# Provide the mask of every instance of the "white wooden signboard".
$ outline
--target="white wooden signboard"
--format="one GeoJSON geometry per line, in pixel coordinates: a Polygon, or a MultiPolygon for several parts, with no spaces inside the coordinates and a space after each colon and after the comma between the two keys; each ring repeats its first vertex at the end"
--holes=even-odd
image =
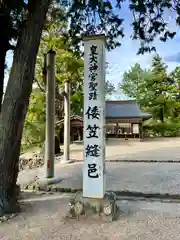
{"type": "Polygon", "coordinates": [[[134,134],[138,134],[139,132],[139,124],[133,124],[133,132],[134,134]]]}

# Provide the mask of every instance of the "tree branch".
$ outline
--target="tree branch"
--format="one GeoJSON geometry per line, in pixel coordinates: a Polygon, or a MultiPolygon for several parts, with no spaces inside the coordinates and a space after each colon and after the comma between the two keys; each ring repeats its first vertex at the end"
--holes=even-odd
{"type": "Polygon", "coordinates": [[[10,50],[14,51],[16,47],[17,46],[15,46],[11,44],[8,45],[8,50],[10,50]]]}
{"type": "Polygon", "coordinates": [[[34,80],[37,84],[40,90],[44,93],[45,93],[45,89],[35,77],[34,80]]]}

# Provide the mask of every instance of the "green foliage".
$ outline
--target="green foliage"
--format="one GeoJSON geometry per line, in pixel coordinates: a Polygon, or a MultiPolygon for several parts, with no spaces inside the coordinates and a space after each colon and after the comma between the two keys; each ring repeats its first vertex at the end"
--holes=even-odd
{"type": "Polygon", "coordinates": [[[146,135],[149,136],[161,136],[163,135],[165,137],[175,137],[180,136],[180,122],[167,122],[163,123],[159,122],[157,123],[152,124],[154,125],[145,125],[144,130],[146,135]]]}
{"type": "Polygon", "coordinates": [[[159,55],[155,55],[152,61],[151,68],[147,70],[142,69],[139,64],[135,64],[129,71],[124,73],[123,78],[122,84],[120,84],[121,89],[125,95],[131,98],[135,98],[138,102],[143,110],[148,112],[152,114],[153,125],[151,125],[150,129],[153,130],[154,134],[169,135],[171,131],[173,136],[179,133],[179,129],[180,100],[180,90],[179,86],[180,76],[180,71],[178,67],[170,73],[167,72],[167,66],[163,63],[162,59],[159,55]],[[177,133],[175,134],[176,129],[177,133]]]}
{"type": "MultiPolygon", "coordinates": [[[[50,49],[56,50],[56,84],[57,82],[56,91],[56,98],[57,106],[61,105],[61,109],[56,109],[56,115],[57,119],[61,119],[63,115],[63,105],[62,101],[63,99],[61,91],[64,87],[64,82],[68,80],[71,85],[71,93],[72,97],[75,93],[75,99],[77,93],[82,92],[83,80],[83,68],[84,64],[82,59],[73,53],[70,48],[70,43],[65,41],[63,34],[63,32],[67,25],[65,21],[58,20],[54,21],[49,23],[49,24],[43,32],[38,54],[37,58],[36,71],[36,79],[41,87],[45,90],[45,83],[43,79],[43,70],[44,54],[50,49]]],[[[72,109],[73,107],[73,101],[72,103],[72,109]]]]}
{"type": "Polygon", "coordinates": [[[82,91],[78,91],[76,92],[72,95],[71,96],[71,115],[77,115],[82,116],[83,110],[83,97],[84,99],[83,93],[82,91]]]}
{"type": "MultiPolygon", "coordinates": [[[[121,11],[122,6],[125,0],[108,1],[96,0],[91,0],[85,1],[77,0],[75,1],[59,1],[65,3],[67,11],[67,16],[70,20],[70,28],[68,34],[72,38],[72,43],[76,50],[79,51],[79,45],[82,38],[85,35],[101,33],[105,33],[107,37],[107,47],[109,50],[114,48],[120,45],[119,38],[124,36],[123,31],[123,21],[121,11]]],[[[141,46],[138,52],[139,54],[143,54],[145,52],[150,52],[155,50],[155,47],[153,45],[153,41],[158,38],[164,43],[167,39],[171,39],[175,36],[176,32],[169,30],[168,23],[165,19],[165,12],[171,11],[174,15],[177,25],[180,25],[180,10],[179,1],[167,0],[153,0],[149,1],[135,0],[130,0],[128,3],[133,16],[132,24],[133,28],[132,38],[140,40],[141,46]]]]}
{"type": "Polygon", "coordinates": [[[140,48],[138,53],[150,52],[155,50],[155,48],[152,44],[155,38],[159,38],[164,43],[167,39],[171,39],[175,36],[176,32],[172,31],[170,31],[168,27],[168,23],[165,19],[165,13],[169,11],[174,12],[174,18],[176,21],[177,25],[180,25],[180,10],[179,1],[166,0],[162,0],[156,1],[158,0],[144,1],[140,0],[134,1],[136,0],[131,0],[130,3],[130,10],[132,11],[133,15],[133,39],[140,39],[141,43],[141,48],[140,48]]]}
{"type": "Polygon", "coordinates": [[[29,147],[32,145],[40,143],[40,144],[44,141],[45,115],[45,92],[46,82],[44,76],[44,54],[48,52],[49,49],[53,49],[56,53],[56,95],[55,104],[56,120],[62,119],[64,114],[63,109],[64,108],[63,95],[64,84],[67,79],[70,83],[71,95],[71,109],[73,114],[82,114],[83,100],[83,78],[84,74],[83,71],[84,63],[82,59],[73,53],[73,52],[70,48],[70,43],[64,41],[63,31],[67,26],[66,21],[62,18],[59,19],[59,12],[57,12],[56,19],[53,14],[53,21],[51,21],[51,16],[52,12],[49,12],[49,17],[42,35],[36,62],[35,80],[34,81],[35,85],[32,93],[28,111],[26,118],[23,137],[23,147],[29,147]]]}
{"type": "MultiPolygon", "coordinates": [[[[82,59],[74,55],[74,54],[70,49],[70,43],[68,42],[64,42],[65,40],[63,34],[64,30],[67,26],[66,22],[63,22],[61,20],[50,23],[48,27],[43,31],[42,36],[41,42],[37,58],[36,71],[36,75],[39,80],[42,81],[42,71],[44,59],[44,54],[48,52],[49,49],[53,49],[56,53],[56,82],[57,80],[59,86],[62,87],[64,86],[64,81],[69,80],[71,83],[71,87],[72,91],[76,91],[78,88],[82,86],[83,63],[82,59]]],[[[46,84],[43,81],[42,84],[46,84]]]]}
{"type": "MultiPolygon", "coordinates": [[[[105,33],[107,37],[107,48],[110,50],[120,45],[120,37],[124,37],[123,30],[123,21],[121,11],[122,5],[126,0],[107,1],[97,0],[89,0],[85,1],[79,0],[74,1],[64,0],[54,0],[50,6],[51,16],[51,20],[55,19],[58,11],[59,17],[60,18],[68,19],[70,25],[67,33],[63,32],[69,42],[69,36],[72,44],[71,47],[75,49],[78,54],[82,39],[84,35],[87,35],[101,33],[105,33]],[[59,11],[59,7],[64,10],[63,13],[59,11]]],[[[168,23],[165,19],[165,13],[169,11],[173,12],[177,25],[180,25],[180,10],[179,1],[167,0],[154,0],[148,1],[136,0],[130,0],[128,3],[133,16],[132,24],[133,28],[133,33],[132,35],[133,39],[139,39],[141,43],[141,48],[139,49],[139,53],[155,50],[154,46],[152,44],[154,39],[158,38],[163,42],[174,37],[176,33],[174,31],[170,31],[168,27],[168,23]]],[[[27,13],[33,11],[35,2],[31,0],[23,1],[25,0],[2,0],[0,3],[0,11],[9,19],[8,22],[10,24],[4,27],[8,27],[9,40],[19,35],[20,29],[26,19],[27,13]]]]}
{"type": "Polygon", "coordinates": [[[106,41],[107,49],[111,49],[115,48],[120,45],[118,38],[119,36],[123,37],[123,31],[122,26],[123,19],[120,18],[116,12],[110,1],[105,1],[93,0],[85,1],[77,0],[75,1],[71,1],[67,8],[67,16],[70,20],[70,28],[66,36],[70,36],[72,42],[72,46],[75,46],[75,49],[78,53],[80,48],[80,43],[83,37],[87,35],[94,35],[98,33],[105,33],[107,37],[106,41]]]}
{"type": "MultiPolygon", "coordinates": [[[[75,55],[71,48],[71,42],[65,41],[63,33],[67,25],[66,21],[62,18],[59,19],[59,14],[57,11],[57,19],[53,14],[53,21],[49,20],[52,19],[49,17],[44,30],[42,34],[41,41],[37,57],[35,81],[36,86],[33,90],[29,107],[28,113],[26,118],[23,139],[23,145],[28,145],[44,141],[45,108],[45,91],[46,83],[43,74],[44,54],[50,49],[56,50],[56,102],[55,106],[56,116],[56,120],[62,119],[64,115],[64,104],[62,92],[64,88],[64,84],[67,79],[70,83],[71,95],[71,115],[82,115],[83,111],[83,89],[84,67],[84,62],[80,56],[75,55]],[[38,139],[36,136],[38,133],[38,139]]],[[[115,87],[110,81],[106,81],[106,91],[109,95],[114,91],[115,87]]],[[[49,12],[49,16],[51,16],[52,12],[49,12]]],[[[64,15],[60,11],[61,16],[64,15]]]]}
{"type": "Polygon", "coordinates": [[[136,63],[129,71],[124,73],[123,76],[123,84],[121,84],[121,89],[127,96],[131,98],[135,98],[139,100],[143,97],[141,97],[142,93],[142,90],[144,82],[145,72],[143,71],[138,63],[136,63]]]}
{"type": "Polygon", "coordinates": [[[29,148],[35,145],[37,146],[42,144],[42,143],[45,139],[45,97],[43,93],[42,93],[40,89],[36,88],[37,89],[34,89],[31,95],[29,107],[24,126],[24,130],[23,135],[22,142],[21,144],[22,150],[28,148],[29,148]]]}

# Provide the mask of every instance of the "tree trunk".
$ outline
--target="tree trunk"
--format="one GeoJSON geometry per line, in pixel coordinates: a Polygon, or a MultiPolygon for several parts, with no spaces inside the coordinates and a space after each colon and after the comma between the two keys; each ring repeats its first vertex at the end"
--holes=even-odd
{"type": "Polygon", "coordinates": [[[35,1],[28,1],[35,4],[30,6],[30,11],[28,15],[27,20],[22,28],[14,54],[12,69],[10,74],[6,92],[5,95],[0,116],[0,214],[3,214],[7,212],[11,212],[16,202],[15,190],[19,167],[19,162],[20,146],[25,118],[29,102],[29,98],[32,90],[32,86],[34,75],[34,71],[37,53],[40,41],[40,39],[46,14],[51,0],[37,0],[35,1]]]}
{"type": "MultiPolygon", "coordinates": [[[[160,119],[161,123],[164,123],[164,106],[160,108],[160,119]]],[[[164,137],[164,128],[162,128],[161,137],[164,137]]]]}
{"type": "Polygon", "coordinates": [[[163,124],[164,123],[164,106],[160,108],[160,120],[163,124]]]}
{"type": "Polygon", "coordinates": [[[64,96],[59,92],[59,88],[57,84],[56,83],[55,95],[56,93],[55,98],[55,107],[56,121],[58,121],[62,119],[64,115],[64,96]]]}

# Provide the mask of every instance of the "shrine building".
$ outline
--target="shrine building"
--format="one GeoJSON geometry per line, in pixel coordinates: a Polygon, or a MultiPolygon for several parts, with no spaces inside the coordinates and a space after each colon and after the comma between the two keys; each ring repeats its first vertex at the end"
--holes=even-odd
{"type": "MultiPolygon", "coordinates": [[[[145,113],[141,111],[139,106],[136,101],[137,100],[119,100],[113,101],[115,100],[111,101],[106,101],[106,111],[105,109],[106,117],[106,133],[108,137],[117,138],[126,138],[124,137],[133,138],[138,138],[142,139],[143,137],[143,122],[148,119],[151,118],[151,114],[145,113]]],[[[75,115],[74,115],[70,117],[70,122],[71,142],[79,140],[79,141],[83,140],[83,117],[75,115]]],[[[60,128],[59,138],[61,143],[63,142],[63,138],[64,132],[63,127],[64,123],[64,119],[63,119],[59,121],[55,124],[60,128]]]]}

